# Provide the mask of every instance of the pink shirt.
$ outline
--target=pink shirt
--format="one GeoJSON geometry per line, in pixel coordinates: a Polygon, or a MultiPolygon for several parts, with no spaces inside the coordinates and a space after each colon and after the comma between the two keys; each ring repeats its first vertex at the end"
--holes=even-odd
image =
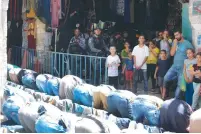
{"type": "Polygon", "coordinates": [[[57,28],[59,25],[59,20],[60,14],[59,16],[60,12],[61,4],[61,0],[51,0],[50,13],[51,11],[52,19],[52,26],[53,28],[57,28]]]}

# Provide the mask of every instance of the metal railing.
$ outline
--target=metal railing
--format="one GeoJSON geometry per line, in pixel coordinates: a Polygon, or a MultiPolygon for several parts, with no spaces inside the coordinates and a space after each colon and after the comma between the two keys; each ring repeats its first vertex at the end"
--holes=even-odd
{"type": "Polygon", "coordinates": [[[106,57],[100,57],[85,55],[78,55],[66,53],[47,51],[40,51],[32,49],[27,49],[20,47],[14,46],[12,47],[11,58],[11,64],[13,64],[25,68],[30,69],[42,74],[48,73],[61,78],[64,76],[69,74],[77,76],[84,80],[88,83],[96,85],[103,84],[107,84],[108,79],[107,74],[107,69],[105,65],[106,57]]]}

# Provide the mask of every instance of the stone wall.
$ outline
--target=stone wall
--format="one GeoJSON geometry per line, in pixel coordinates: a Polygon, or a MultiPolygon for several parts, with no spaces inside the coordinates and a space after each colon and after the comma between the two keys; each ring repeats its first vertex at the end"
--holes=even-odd
{"type": "Polygon", "coordinates": [[[4,90],[3,89],[3,87],[6,83],[7,77],[7,16],[8,4],[9,0],[0,0],[0,64],[1,62],[0,67],[0,91],[4,90]]]}

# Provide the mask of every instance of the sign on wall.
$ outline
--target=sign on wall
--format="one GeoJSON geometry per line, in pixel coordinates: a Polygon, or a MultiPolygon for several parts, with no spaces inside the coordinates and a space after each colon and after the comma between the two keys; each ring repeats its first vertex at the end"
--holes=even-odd
{"type": "Polygon", "coordinates": [[[192,5],[193,3],[192,7],[193,5],[192,11],[192,15],[201,15],[201,1],[199,0],[195,0],[197,1],[193,1],[192,5]]]}
{"type": "Polygon", "coordinates": [[[195,45],[196,52],[201,52],[201,24],[193,24],[192,27],[192,36],[194,47],[195,45]]]}
{"type": "Polygon", "coordinates": [[[189,5],[189,17],[192,25],[193,24],[201,24],[201,0],[190,0],[189,5]]]}
{"type": "MultiPolygon", "coordinates": [[[[189,18],[192,29],[191,32],[192,30],[192,42],[195,47],[196,52],[201,52],[201,0],[190,0],[189,3],[189,18]]],[[[189,31],[190,33],[190,30],[189,31]]]]}
{"type": "Polygon", "coordinates": [[[201,35],[198,35],[197,38],[197,45],[200,46],[201,44],[201,35]]]}

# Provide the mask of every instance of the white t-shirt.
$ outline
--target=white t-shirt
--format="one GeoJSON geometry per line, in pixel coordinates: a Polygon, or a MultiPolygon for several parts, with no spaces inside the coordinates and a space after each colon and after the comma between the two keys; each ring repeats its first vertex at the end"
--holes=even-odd
{"type": "MultiPolygon", "coordinates": [[[[149,56],[149,49],[145,44],[141,49],[141,46],[140,48],[138,44],[137,46],[135,46],[133,50],[132,55],[136,57],[136,66],[140,66],[144,60],[145,58],[149,56]]],[[[142,69],[147,69],[147,66],[146,61],[141,68],[142,69]]]]}
{"type": "Polygon", "coordinates": [[[107,57],[106,64],[108,67],[108,76],[110,77],[114,77],[118,76],[118,66],[116,65],[120,64],[120,59],[118,55],[112,56],[110,55],[107,57]],[[109,65],[111,66],[108,66],[109,65]]]}

